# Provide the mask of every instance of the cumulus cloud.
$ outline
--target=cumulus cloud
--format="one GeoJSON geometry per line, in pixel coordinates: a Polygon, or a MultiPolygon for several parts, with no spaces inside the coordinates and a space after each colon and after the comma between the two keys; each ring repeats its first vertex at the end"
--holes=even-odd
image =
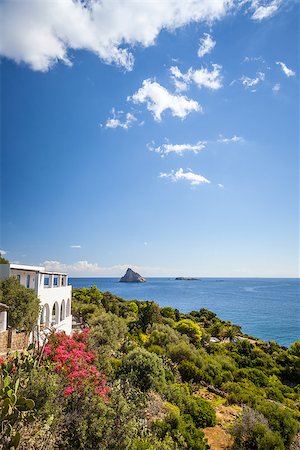
{"type": "Polygon", "coordinates": [[[159,267],[143,266],[138,265],[129,263],[123,264],[118,264],[106,267],[102,266],[97,263],[91,263],[86,260],[79,261],[69,264],[58,261],[52,260],[54,261],[45,261],[41,264],[46,267],[46,271],[47,270],[55,272],[60,272],[67,273],[71,276],[98,276],[96,277],[107,276],[112,277],[114,276],[119,277],[123,275],[128,267],[130,267],[137,272],[141,273],[145,276],[170,275],[170,269],[166,268],[159,267]]]}
{"type": "Polygon", "coordinates": [[[70,245],[70,248],[76,249],[80,249],[83,247],[80,245],[70,245]]]}
{"type": "Polygon", "coordinates": [[[214,41],[211,35],[207,33],[204,33],[202,38],[200,40],[200,45],[197,53],[200,58],[207,54],[208,54],[212,51],[216,44],[216,41],[214,41]]]}
{"type": "Polygon", "coordinates": [[[229,144],[230,143],[243,143],[244,141],[244,140],[241,136],[237,136],[235,135],[230,138],[223,137],[221,134],[218,140],[219,143],[229,144]]]}
{"type": "Polygon", "coordinates": [[[220,187],[222,190],[224,187],[224,185],[220,183],[219,182],[218,187],[220,187]]]}
{"type": "Polygon", "coordinates": [[[195,144],[173,144],[167,143],[156,147],[155,148],[154,143],[148,144],[148,148],[152,151],[159,154],[163,157],[171,153],[174,153],[181,156],[186,152],[190,151],[195,153],[196,154],[198,153],[205,148],[206,144],[206,142],[204,141],[200,141],[195,144]]]}
{"type": "Polygon", "coordinates": [[[107,63],[114,63],[123,67],[128,70],[132,69],[134,62],[134,58],[129,48],[139,44],[145,47],[152,45],[162,29],[171,31],[193,22],[205,22],[210,23],[223,17],[234,7],[234,0],[171,0],[142,2],[118,0],[111,1],[83,0],[48,1],[38,0],[16,2],[9,0],[2,0],[0,4],[2,21],[1,45],[0,50],[2,56],[28,64],[33,70],[46,71],[59,61],[72,65],[69,51],[82,49],[92,52],[107,63]]]}
{"type": "Polygon", "coordinates": [[[281,88],[280,83],[276,83],[272,88],[272,90],[275,94],[279,92],[280,88],[281,88]]]}
{"type": "Polygon", "coordinates": [[[274,0],[267,4],[260,4],[263,3],[259,0],[253,0],[252,3],[251,8],[255,10],[254,11],[251,18],[254,20],[259,21],[270,17],[274,15],[277,11],[282,1],[280,0],[274,0]]]}
{"type": "Polygon", "coordinates": [[[7,254],[7,251],[0,249],[0,255],[4,256],[5,255],[7,254]]]}
{"type": "Polygon", "coordinates": [[[182,73],[177,66],[172,66],[170,69],[172,79],[176,86],[177,90],[186,90],[193,81],[199,88],[205,87],[212,90],[216,90],[222,88],[222,79],[221,72],[222,66],[217,64],[212,64],[212,70],[208,70],[207,68],[203,67],[200,69],[196,69],[190,68],[186,73],[182,73]]]}
{"type": "Polygon", "coordinates": [[[117,113],[113,107],[112,112],[112,117],[108,118],[105,124],[105,127],[113,129],[118,128],[126,129],[126,130],[131,127],[134,122],[138,120],[137,119],[134,115],[130,113],[126,113],[126,114],[122,111],[117,111],[117,113]]]}
{"type": "Polygon", "coordinates": [[[262,72],[257,72],[256,77],[252,78],[247,76],[242,76],[240,79],[245,87],[246,88],[253,88],[261,82],[265,80],[265,74],[262,72]]]}
{"type": "Polygon", "coordinates": [[[287,67],[286,64],[280,61],[277,61],[276,64],[280,66],[282,70],[287,77],[295,76],[296,73],[292,70],[287,67]]]}
{"type": "Polygon", "coordinates": [[[183,181],[187,181],[192,186],[196,186],[202,184],[210,183],[210,181],[203,176],[199,174],[194,173],[192,170],[188,169],[187,173],[181,168],[176,171],[173,170],[169,173],[160,173],[159,177],[161,178],[165,178],[169,179],[173,182],[183,181]]]}
{"type": "Polygon", "coordinates": [[[169,109],[171,111],[172,115],[183,119],[192,111],[202,111],[201,105],[196,101],[181,95],[172,95],[167,89],[151,79],[148,79],[143,81],[142,87],[130,97],[126,99],[135,103],[145,103],[148,109],[153,115],[155,120],[160,121],[161,119],[161,115],[164,111],[169,109]]]}

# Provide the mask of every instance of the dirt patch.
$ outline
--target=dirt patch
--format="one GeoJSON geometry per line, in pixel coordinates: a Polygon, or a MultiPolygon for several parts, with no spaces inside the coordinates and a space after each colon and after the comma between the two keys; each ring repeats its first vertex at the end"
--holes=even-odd
{"type": "Polygon", "coordinates": [[[234,441],[228,431],[228,429],[236,420],[240,415],[242,411],[242,408],[236,405],[226,405],[226,399],[223,398],[203,388],[198,391],[197,395],[209,401],[214,407],[216,411],[217,425],[214,427],[205,428],[203,431],[208,442],[210,446],[211,450],[225,450],[230,449],[234,441]]]}
{"type": "Polygon", "coordinates": [[[230,449],[233,443],[233,440],[230,434],[223,429],[220,425],[211,428],[207,428],[203,430],[205,436],[207,440],[211,450],[225,450],[230,449]]]}

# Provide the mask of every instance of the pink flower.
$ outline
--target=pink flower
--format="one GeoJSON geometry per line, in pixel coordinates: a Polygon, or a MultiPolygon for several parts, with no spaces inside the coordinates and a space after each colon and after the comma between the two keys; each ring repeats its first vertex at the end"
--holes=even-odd
{"type": "Polygon", "coordinates": [[[74,388],[70,386],[68,387],[64,390],[64,395],[67,396],[73,393],[74,392],[74,388]]]}

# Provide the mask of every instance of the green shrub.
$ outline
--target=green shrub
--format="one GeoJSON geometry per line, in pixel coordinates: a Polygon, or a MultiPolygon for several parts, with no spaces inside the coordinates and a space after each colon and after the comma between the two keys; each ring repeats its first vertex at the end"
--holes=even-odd
{"type": "Polygon", "coordinates": [[[240,421],[236,422],[231,431],[234,437],[234,444],[233,448],[236,450],[246,450],[250,449],[265,450],[284,450],[284,444],[280,435],[270,430],[268,420],[262,414],[247,407],[244,407],[242,417],[240,421]]]}
{"type": "Polygon", "coordinates": [[[40,303],[38,297],[33,289],[29,289],[21,285],[16,277],[11,277],[0,282],[0,290],[2,299],[1,301],[9,307],[8,324],[13,328],[21,330],[31,331],[36,324],[38,318],[40,307],[40,303]]]}
{"type": "Polygon", "coordinates": [[[267,418],[271,429],[280,433],[284,441],[285,445],[289,445],[296,434],[300,429],[300,414],[295,412],[288,408],[277,404],[273,402],[265,400],[257,406],[257,410],[267,418]]]}
{"type": "Polygon", "coordinates": [[[179,363],[182,361],[188,361],[195,362],[193,363],[199,362],[199,355],[197,351],[194,346],[183,341],[181,341],[176,344],[172,344],[168,346],[168,352],[170,357],[173,362],[179,363]]]}
{"type": "Polygon", "coordinates": [[[190,415],[179,416],[171,413],[167,417],[164,421],[160,420],[153,423],[153,430],[161,440],[170,435],[175,445],[171,448],[179,449],[183,448],[191,450],[206,450],[207,447],[203,432],[196,427],[190,415]]]}
{"type": "Polygon", "coordinates": [[[181,361],[178,367],[181,376],[183,381],[189,381],[198,382],[204,380],[204,375],[203,371],[196,366],[193,362],[187,361],[181,361]]]}
{"type": "Polygon", "coordinates": [[[194,320],[188,319],[184,319],[179,321],[179,322],[175,324],[174,328],[182,334],[186,335],[190,338],[191,342],[195,344],[195,345],[200,344],[202,336],[202,332],[198,324],[193,321],[194,320]]]}
{"type": "Polygon", "coordinates": [[[133,385],[143,391],[147,391],[153,388],[159,389],[165,382],[165,373],[162,360],[156,354],[148,352],[148,351],[142,348],[137,348],[128,353],[123,360],[122,365],[120,368],[120,374],[123,379],[130,381],[133,385]]]}
{"type": "Polygon", "coordinates": [[[192,395],[189,403],[185,409],[184,413],[190,414],[195,424],[199,428],[212,427],[216,425],[216,415],[214,409],[209,402],[199,397],[192,395]]]}

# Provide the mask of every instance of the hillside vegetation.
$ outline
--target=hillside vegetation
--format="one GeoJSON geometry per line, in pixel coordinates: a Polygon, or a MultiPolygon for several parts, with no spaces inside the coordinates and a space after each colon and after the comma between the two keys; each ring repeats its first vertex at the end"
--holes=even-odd
{"type": "Polygon", "coordinates": [[[219,319],[213,312],[203,309],[185,314],[170,307],[161,308],[152,301],[127,301],[110,293],[102,293],[95,287],[73,290],[73,315],[84,325],[71,338],[59,333],[53,333],[42,353],[33,349],[3,358],[0,391],[1,417],[0,448],[38,449],[165,450],[202,450],[210,448],[208,442],[213,442],[213,435],[227,436],[232,449],[299,450],[300,340],[286,350],[274,342],[265,343],[251,339],[242,334],[239,327],[219,319]]]}

